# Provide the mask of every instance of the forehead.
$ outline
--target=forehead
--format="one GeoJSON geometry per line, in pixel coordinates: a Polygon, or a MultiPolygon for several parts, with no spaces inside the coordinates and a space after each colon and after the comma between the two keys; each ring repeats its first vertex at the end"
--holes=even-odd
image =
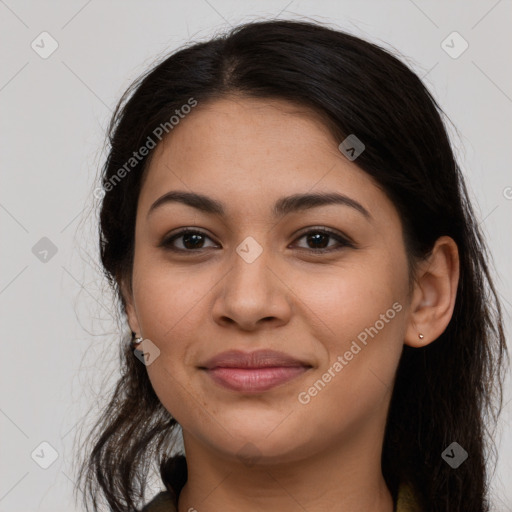
{"type": "Polygon", "coordinates": [[[191,113],[179,122],[157,148],[153,161],[162,159],[182,162],[186,160],[191,167],[202,166],[207,162],[228,168],[231,173],[235,172],[241,165],[248,166],[252,158],[257,157],[259,163],[279,162],[283,161],[282,167],[289,167],[283,163],[297,161],[307,156],[308,160],[317,159],[319,152],[333,151],[337,144],[325,125],[320,121],[319,114],[305,107],[280,100],[268,100],[240,97],[231,97],[198,104],[191,113]],[[314,154],[310,153],[313,147],[317,148],[314,154]]]}
{"type": "Polygon", "coordinates": [[[154,200],[170,190],[188,190],[216,197],[236,209],[262,206],[268,203],[269,208],[276,198],[296,193],[337,191],[351,196],[370,210],[388,209],[392,206],[372,178],[345,157],[338,149],[339,144],[319,115],[308,108],[285,101],[234,97],[198,104],[169,134],[156,148],[147,170],[140,198],[140,209],[147,211],[154,200]]]}

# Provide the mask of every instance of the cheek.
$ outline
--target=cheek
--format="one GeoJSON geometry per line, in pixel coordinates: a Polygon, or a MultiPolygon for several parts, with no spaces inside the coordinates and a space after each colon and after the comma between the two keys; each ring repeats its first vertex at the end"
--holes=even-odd
{"type": "Polygon", "coordinates": [[[296,293],[307,306],[303,311],[309,311],[310,325],[316,324],[310,334],[317,339],[325,354],[321,366],[311,380],[311,385],[320,378],[317,388],[324,393],[323,382],[331,390],[316,402],[332,400],[345,404],[356,400],[355,407],[371,402],[378,403],[391,388],[403,345],[407,291],[407,275],[406,266],[376,255],[348,268],[338,269],[325,279],[318,276],[311,276],[296,293]]]}
{"type": "MultiPolygon", "coordinates": [[[[398,301],[404,310],[407,291],[407,277],[405,268],[398,260],[395,264],[376,254],[362,258],[350,264],[332,268],[327,272],[320,272],[294,279],[294,292],[310,310],[309,317],[318,317],[327,332],[337,340],[350,339],[366,328],[371,326],[398,301]]],[[[391,315],[393,322],[386,323],[386,330],[390,323],[399,324],[403,322],[403,315],[396,315],[393,309],[385,320],[391,315]]]]}
{"type": "Polygon", "coordinates": [[[196,422],[198,415],[204,415],[201,421],[209,421],[209,415],[205,412],[208,408],[202,397],[195,393],[190,383],[191,373],[191,365],[196,363],[194,357],[198,345],[212,343],[205,321],[207,313],[205,309],[218,281],[211,269],[193,272],[165,264],[147,261],[138,267],[137,280],[134,279],[134,292],[138,318],[144,337],[150,340],[159,350],[158,357],[147,367],[148,375],[156,394],[166,409],[184,426],[188,424],[192,403],[196,422]]]}
{"type": "Polygon", "coordinates": [[[152,335],[156,343],[164,344],[169,340],[175,339],[176,333],[198,327],[197,313],[204,303],[209,300],[209,295],[213,290],[218,280],[211,270],[202,270],[173,266],[164,262],[155,260],[151,261],[147,260],[145,264],[141,264],[137,273],[137,281],[134,287],[134,292],[138,316],[142,325],[144,336],[152,339],[150,335],[152,335]]]}

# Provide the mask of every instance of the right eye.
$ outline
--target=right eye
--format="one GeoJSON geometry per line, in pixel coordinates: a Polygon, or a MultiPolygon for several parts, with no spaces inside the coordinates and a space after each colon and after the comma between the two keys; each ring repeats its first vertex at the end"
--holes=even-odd
{"type": "Polygon", "coordinates": [[[211,238],[201,231],[188,229],[184,229],[176,233],[171,236],[164,239],[160,246],[168,250],[179,252],[198,252],[204,249],[201,245],[206,237],[211,240],[211,238]],[[174,243],[177,239],[182,239],[182,243],[183,247],[176,247],[174,243]]]}

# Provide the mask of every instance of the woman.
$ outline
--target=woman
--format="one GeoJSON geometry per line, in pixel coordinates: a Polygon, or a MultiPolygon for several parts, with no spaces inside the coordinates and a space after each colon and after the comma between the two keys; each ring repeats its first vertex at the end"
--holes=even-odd
{"type": "Polygon", "coordinates": [[[409,510],[482,512],[489,509],[485,414],[495,421],[501,405],[501,387],[506,351],[500,305],[489,273],[486,250],[437,106],[419,78],[390,53],[359,38],[315,24],[272,20],[239,26],[224,36],[177,51],[135,83],[119,103],[110,128],[111,149],[101,178],[104,190],[100,218],[100,251],[105,273],[118,296],[133,339],[123,344],[124,371],[108,407],[90,437],[93,445],[82,468],[86,496],[97,511],[98,491],[113,511],[131,511],[139,508],[151,463],[157,459],[165,490],[144,507],[144,511],[295,510],[404,512],[409,510]],[[180,431],[186,453],[175,454],[180,431]]]}

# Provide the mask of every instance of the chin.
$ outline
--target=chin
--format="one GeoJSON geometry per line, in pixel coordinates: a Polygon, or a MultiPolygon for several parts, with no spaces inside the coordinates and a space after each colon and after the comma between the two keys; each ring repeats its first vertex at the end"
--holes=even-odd
{"type": "Polygon", "coordinates": [[[239,460],[248,466],[268,465],[272,465],[284,463],[290,463],[304,458],[306,454],[305,447],[305,443],[299,443],[295,436],[287,432],[280,435],[268,435],[270,430],[263,432],[259,430],[256,434],[253,429],[249,432],[239,429],[235,431],[226,427],[233,435],[219,443],[220,440],[215,440],[209,439],[208,444],[224,454],[223,455],[228,458],[234,458],[239,460]]]}

